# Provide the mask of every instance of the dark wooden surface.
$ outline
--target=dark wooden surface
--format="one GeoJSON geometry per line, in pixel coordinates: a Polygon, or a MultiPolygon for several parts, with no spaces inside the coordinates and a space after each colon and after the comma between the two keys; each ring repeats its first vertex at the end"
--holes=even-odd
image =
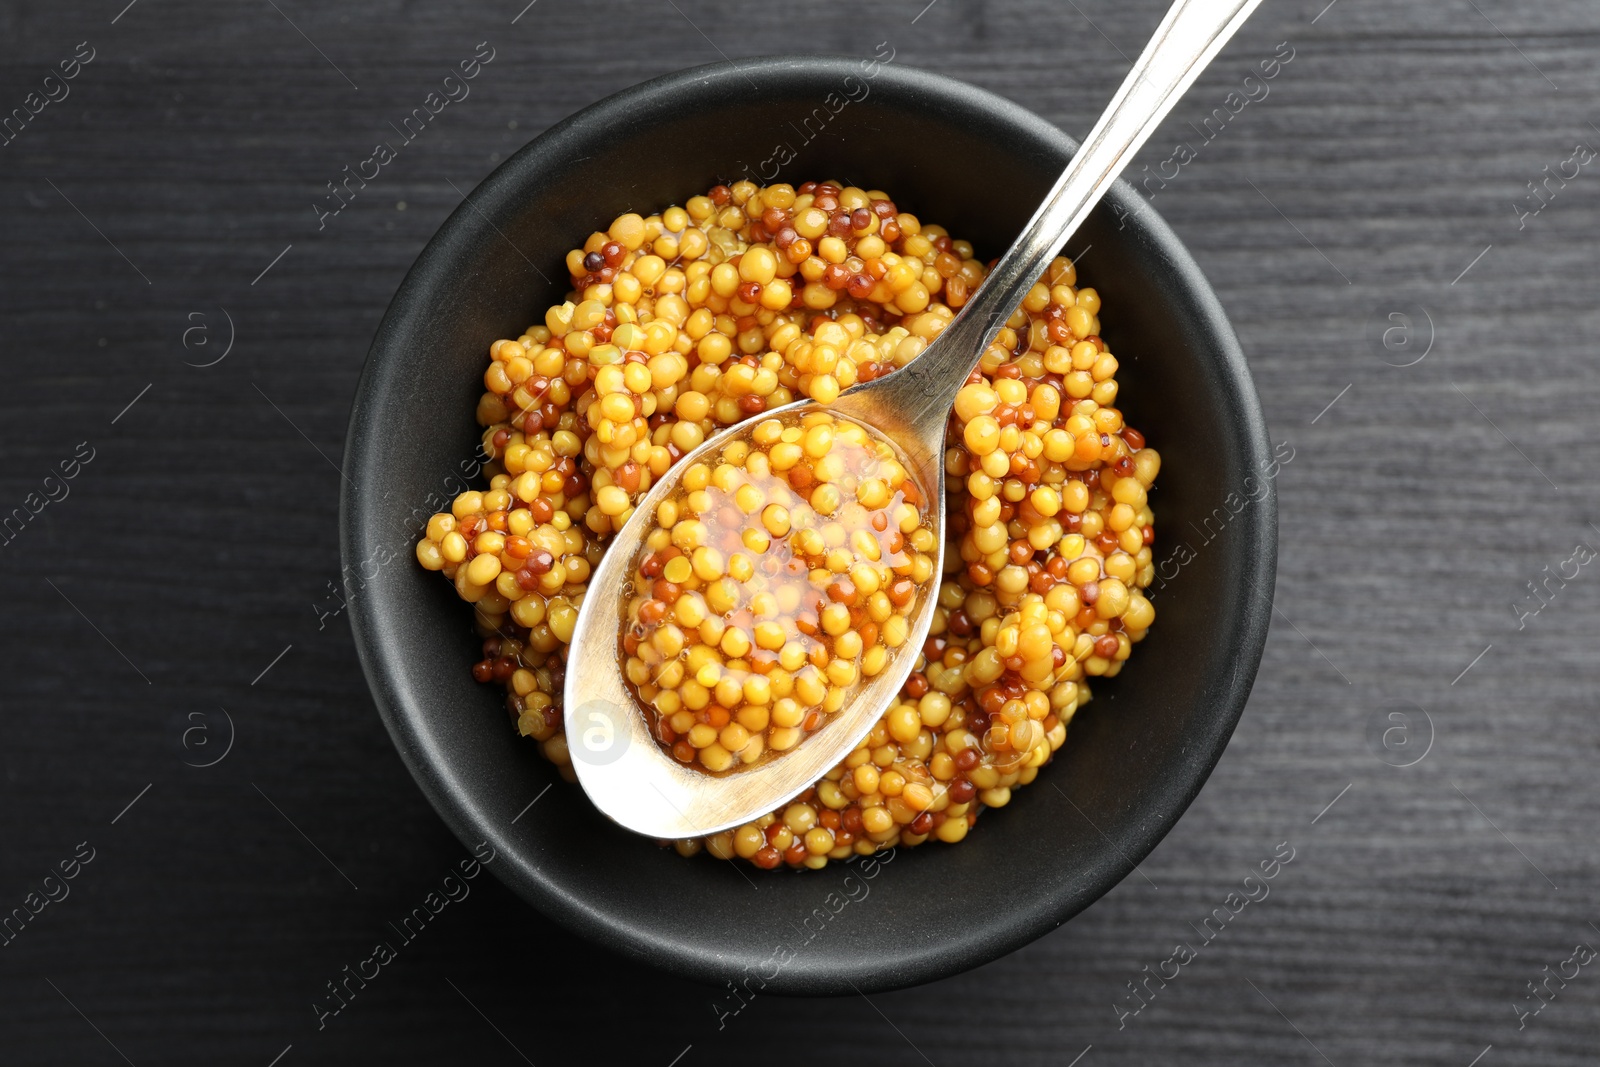
{"type": "Polygon", "coordinates": [[[1595,645],[1600,629],[1600,562],[1580,569],[1535,616],[1526,585],[1600,539],[1594,429],[1600,160],[1585,167],[1519,227],[1516,199],[1584,144],[1598,149],[1600,11],[1576,0],[1520,5],[1500,0],[1270,0],[1140,156],[1154,168],[1184,139],[1199,151],[1154,199],[1211,276],[1249,355],[1274,437],[1295,449],[1279,480],[1283,529],[1277,611],[1256,691],[1230,748],[1199,800],[1136,874],[1069,925],[993,965],[919,990],[826,1002],[758,1000],[719,1030],[709,990],[628,965],[578,942],[484,877],[320,1032],[311,1003],[464,855],[402,769],[369,701],[343,617],[330,615],[340,444],[362,356],[388,298],[434,227],[501,158],[570,111],[645,77],[692,64],[793,49],[865,54],[889,40],[899,62],[940,70],[1010,96],[1081,136],[1160,16],[1161,1],[764,6],[686,0],[647,7],[551,0],[474,5],[285,0],[255,4],[105,0],[0,7],[0,111],[15,107],[86,40],[96,57],[0,154],[0,304],[4,318],[0,514],[20,505],[86,440],[95,458],[1,552],[0,911],[18,907],[84,841],[95,857],[0,953],[0,1062],[24,1064],[581,1063],[873,1062],[955,1064],[1593,1064],[1600,1035],[1600,968],[1585,966],[1519,1029],[1517,1006],[1584,941],[1598,946],[1595,645]],[[483,40],[496,57],[433,125],[321,233],[311,204],[483,40]],[[1296,859],[1125,1026],[1126,983],[1154,968],[1283,841],[1296,859]],[[1295,56],[1211,142],[1194,130],[1284,40],[1295,56]],[[1411,348],[1383,349],[1390,312],[1411,317],[1411,348]]]}

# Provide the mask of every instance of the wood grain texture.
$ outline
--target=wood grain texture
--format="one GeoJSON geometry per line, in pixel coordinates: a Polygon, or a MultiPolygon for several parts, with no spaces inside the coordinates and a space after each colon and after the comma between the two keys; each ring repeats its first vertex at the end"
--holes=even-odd
{"type": "Polygon", "coordinates": [[[1597,547],[1595,303],[1600,176],[1587,166],[1521,225],[1514,203],[1582,142],[1594,147],[1600,15],[1590,3],[1275,1],[1262,9],[1140,156],[1154,171],[1182,139],[1199,149],[1154,199],[1212,279],[1249,355],[1274,437],[1296,450],[1282,474],[1279,608],[1255,692],[1231,747],[1197,802],[1141,869],[1070,925],[983,969],[914,991],[825,1002],[759,999],[719,1029],[709,990],[631,966],[580,943],[481,877],[320,1031],[310,1004],[465,856],[408,779],[372,709],[342,617],[317,618],[339,569],[335,532],[341,438],[361,360],[388,299],[429,234],[499,159],[571,111],[642,78],[692,64],[780,51],[867,53],[887,39],[899,62],[939,70],[1009,96],[1081,136],[1161,14],[1161,1],[817,3],[804,12],[707,0],[648,6],[539,0],[466,6],[349,0],[335,4],[107,3],[0,7],[0,112],[10,111],[86,39],[96,57],[0,154],[0,307],[5,327],[0,513],[21,504],[83,440],[95,450],[69,489],[1,550],[0,911],[15,907],[85,840],[96,857],[0,954],[0,1061],[32,1064],[273,1063],[443,1063],[798,1063],[868,1056],[882,1063],[1048,1064],[1263,1063],[1593,1064],[1600,1033],[1600,973],[1587,966],[1519,1031],[1515,1005],[1580,942],[1595,943],[1598,571],[1588,566],[1518,628],[1526,584],[1585,544],[1597,547]],[[312,203],[483,40],[496,54],[472,87],[320,233],[312,203]],[[1120,1031],[1127,990],[1286,840],[1296,859],[1120,1031]],[[1414,767],[1387,766],[1367,739],[1375,718],[1425,709],[1433,747],[1414,767]],[[1281,41],[1295,58],[1210,141],[1195,130],[1281,41]],[[1429,354],[1413,367],[1377,342],[1393,311],[1410,315],[1429,354]]]}

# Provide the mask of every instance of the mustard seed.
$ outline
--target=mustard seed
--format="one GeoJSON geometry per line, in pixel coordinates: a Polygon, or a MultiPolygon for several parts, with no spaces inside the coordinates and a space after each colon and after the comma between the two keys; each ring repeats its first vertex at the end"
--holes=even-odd
{"type": "MultiPolygon", "coordinates": [[[[743,480],[735,486],[708,468],[692,490],[718,499],[691,515],[687,495],[655,518],[666,536],[636,563],[637,615],[618,642],[632,684],[651,707],[653,734],[681,762],[732,770],[757,743],[781,753],[826,722],[828,699],[884,669],[893,653],[917,657],[904,689],[856,750],[783,811],[678,850],[771,867],[818,865],[899,845],[962,841],[982,809],[1004,804],[1058,752],[1094,677],[1116,675],[1154,622],[1151,494],[1162,459],[1116,407],[1118,359],[1101,333],[1102,299],[1066,258],[1054,259],[958,395],[947,430],[948,527],[900,532],[882,488],[806,448],[804,438],[756,440],[730,466],[743,480]],[[903,649],[918,596],[935,596],[933,632],[920,648],[903,649]],[[945,574],[914,573],[942,535],[948,539],[945,574]],[[784,503],[738,493],[782,486],[784,503]]],[[[485,645],[473,677],[502,686],[517,728],[573,779],[560,703],[572,626],[609,539],[656,480],[715,430],[805,397],[827,404],[853,383],[876,379],[912,361],[949,323],[988,271],[969,243],[903,210],[883,191],[829,182],[719,186],[651,216],[629,213],[590,235],[566,256],[571,291],[522,334],[492,343],[476,414],[483,432],[485,486],[461,494],[428,522],[415,550],[420,567],[439,571],[472,606],[485,645]]],[[[920,511],[922,496],[905,480],[898,501],[920,511]]]]}

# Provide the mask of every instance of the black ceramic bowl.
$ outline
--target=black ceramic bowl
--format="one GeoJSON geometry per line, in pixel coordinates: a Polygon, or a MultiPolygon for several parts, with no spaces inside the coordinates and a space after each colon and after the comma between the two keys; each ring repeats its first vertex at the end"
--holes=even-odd
{"type": "Polygon", "coordinates": [[[1221,307],[1191,257],[1139,194],[1120,184],[1070,244],[1093,247],[1079,274],[1104,296],[1103,333],[1121,362],[1119,404],[1165,458],[1156,493],[1159,619],[1120,678],[1099,682],[1054,762],[1004,809],[985,813],[963,844],[899,850],[888,864],[830,864],[824,871],[773,871],[677,854],[611,825],[510,726],[496,687],[477,685],[467,669],[478,656],[470,611],[446,582],[416,565],[412,550],[426,517],[466,487],[479,432],[472,418],[490,342],[519,333],[565,295],[564,252],[626,210],[652,213],[722,181],[836,179],[888,190],[901,207],[973,241],[983,259],[1003,252],[1074,151],[1065,134],[1015,103],[951,79],[897,65],[818,57],[779,57],[702,67],[654,79],[581,110],[519,151],[474,190],[427,245],[390,306],[366,362],[349,427],[341,532],[352,627],[370,687],[397,748],[429,799],[464,843],[490,842],[500,855],[490,869],[547,916],[630,957],[719,985],[728,978],[770,992],[833,994],[908,986],[981,964],[1025,944],[1084,909],[1130,872],[1188,807],[1225,747],[1253,682],[1268,626],[1277,545],[1271,450],[1249,371],[1221,307]]]}

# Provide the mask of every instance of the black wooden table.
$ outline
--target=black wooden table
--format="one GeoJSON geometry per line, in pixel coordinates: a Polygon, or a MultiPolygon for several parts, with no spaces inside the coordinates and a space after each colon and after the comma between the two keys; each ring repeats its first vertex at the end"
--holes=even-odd
{"type": "Polygon", "coordinates": [[[1273,433],[1294,455],[1280,475],[1283,547],[1274,623],[1258,683],[1232,745],[1198,801],[1136,875],[1055,934],[982,969],[915,991],[823,1002],[759,999],[719,1029],[710,990],[627,964],[574,939],[483,877],[320,1031],[312,1004],[465,854],[410,782],[372,708],[333,589],[341,438],[363,354],[389,297],[429,234],[497,162],[566,113],[643,78],[687,65],[779,51],[874,52],[1000,91],[1081,136],[1160,16],[1162,1],[816,3],[788,9],[720,2],[427,4],[106,0],[0,8],[0,201],[4,384],[0,392],[0,516],[24,509],[2,537],[0,912],[39,908],[0,934],[0,1061],[7,1064],[642,1063],[822,1062],[861,1052],[882,1063],[1591,1065],[1600,1036],[1598,947],[1595,644],[1600,631],[1594,349],[1600,208],[1600,10],[1581,2],[1270,0],[1131,168],[1209,274],[1248,352],[1273,433]],[[471,87],[335,216],[326,195],[458,62],[493,52],[471,87]],[[1260,861],[1292,849],[1294,860],[1210,941],[1198,929],[1260,861]]]}

